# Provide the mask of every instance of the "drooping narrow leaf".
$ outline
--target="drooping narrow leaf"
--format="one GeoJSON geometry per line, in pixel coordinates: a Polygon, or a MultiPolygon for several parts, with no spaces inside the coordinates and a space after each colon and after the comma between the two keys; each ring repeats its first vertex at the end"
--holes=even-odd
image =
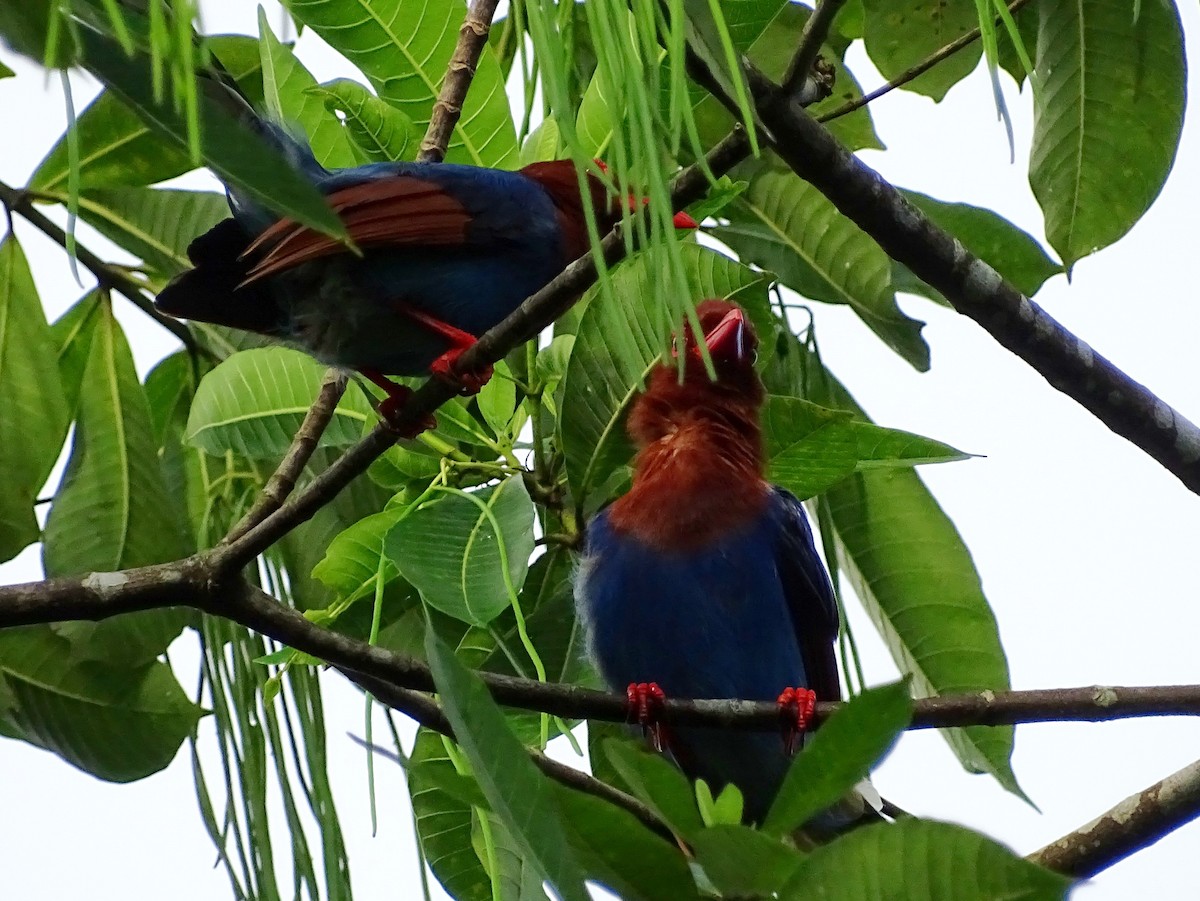
{"type": "Polygon", "coordinates": [[[1071,883],[1068,878],[1032,864],[988,838],[956,825],[907,818],[897,823],[860,828],[807,856],[777,897],[784,901],[825,897],[848,901],[995,901],[1000,898],[1024,901],[1062,901],[1071,883]]]}
{"type": "MultiPolygon", "coordinates": [[[[182,547],[172,506],[182,500],[166,494],[149,407],[124,336],[108,303],[102,303],[97,313],[93,337],[79,392],[79,408],[72,450],[46,523],[43,558],[47,576],[114,571],[130,567],[169,561],[182,555],[182,547]]],[[[162,610],[133,614],[95,623],[69,623],[57,628],[72,639],[76,655],[134,666],[158,656],[181,629],[186,617],[181,611],[162,610]]]]}
{"type": "Polygon", "coordinates": [[[167,665],[156,661],[139,667],[110,666],[93,661],[80,663],[72,658],[72,642],[55,634],[48,625],[0,631],[0,694],[8,693],[11,706],[0,711],[5,727],[26,741],[54,752],[73,765],[99,778],[115,782],[130,782],[162,770],[171,762],[185,738],[192,732],[202,711],[189,700],[167,665]]]}
{"type": "Polygon", "coordinates": [[[891,260],[869,236],[838,211],[822,194],[789,171],[773,165],[763,165],[751,178],[749,190],[727,209],[730,225],[713,230],[714,235],[735,250],[743,259],[774,271],[785,285],[814,300],[849,305],[882,340],[916,368],[924,372],[929,366],[929,348],[920,334],[923,323],[906,316],[897,305],[891,280],[891,260]]]}
{"type": "Polygon", "coordinates": [[[464,622],[480,627],[488,625],[510,603],[501,557],[501,545],[508,562],[508,580],[518,591],[525,579],[534,545],[534,507],[522,479],[514,476],[496,486],[473,493],[499,525],[499,534],[480,506],[462,495],[449,495],[410,514],[389,533],[385,546],[388,556],[431,606],[464,622]]]}
{"type": "MultiPolygon", "coordinates": [[[[363,71],[381,98],[408,116],[422,133],[426,127],[465,14],[464,6],[455,0],[376,0],[369,4],[348,4],[333,0],[286,0],[285,7],[363,71]]],[[[518,147],[500,69],[489,48],[484,47],[445,160],[508,169],[516,163],[518,147]]]]}
{"type": "Polygon", "coordinates": [[[865,691],[851,700],[806,740],[804,748],[793,762],[763,824],[763,830],[778,835],[787,835],[848,794],[889,749],[911,718],[911,701],[908,688],[902,681],[894,684],[865,691]]]}
{"type": "Polygon", "coordinates": [[[584,885],[584,871],[567,841],[552,783],[536,769],[523,746],[516,740],[483,683],[457,660],[453,653],[429,627],[426,638],[426,652],[445,713],[495,814],[505,822],[524,860],[536,867],[564,901],[588,901],[589,895],[584,885]]]}
{"type": "Polygon", "coordinates": [[[1141,218],[1161,189],[1175,159],[1183,122],[1185,69],[1182,28],[1174,3],[1144,3],[1136,17],[1125,0],[1051,0],[1039,6],[1040,20],[1035,67],[1045,82],[1034,96],[1034,133],[1030,161],[1030,184],[1046,217],[1046,235],[1069,271],[1077,260],[1118,240],[1141,218]]]}
{"type": "MultiPolygon", "coordinates": [[[[277,459],[285,452],[318,393],[326,368],[307,355],[289,348],[274,346],[240,352],[221,363],[202,380],[191,408],[187,430],[187,440],[210,454],[220,455],[230,450],[253,459],[277,459]]],[[[353,443],[361,436],[363,424],[374,415],[360,392],[352,386],[344,395],[321,439],[322,445],[343,446],[353,443]]]]}
{"type": "Polygon", "coordinates": [[[5,488],[0,494],[0,562],[8,560],[37,539],[40,531],[34,515],[34,502],[59,454],[68,424],[68,410],[59,371],[47,363],[54,359],[54,344],[24,252],[12,234],[0,242],[0,435],[8,437],[0,440],[0,472],[4,473],[5,488]]]}

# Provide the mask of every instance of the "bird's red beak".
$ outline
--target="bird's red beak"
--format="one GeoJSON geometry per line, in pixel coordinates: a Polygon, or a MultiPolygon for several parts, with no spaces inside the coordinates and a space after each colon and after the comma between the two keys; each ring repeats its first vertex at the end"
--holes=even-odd
{"type": "Polygon", "coordinates": [[[712,358],[716,361],[743,363],[748,361],[753,353],[744,312],[739,308],[734,308],[711,330],[705,336],[705,343],[712,358]]]}
{"type": "MultiPolygon", "coordinates": [[[[676,212],[673,218],[673,224],[676,229],[695,229],[699,228],[699,224],[695,219],[685,212],[676,212]]],[[[639,205],[644,206],[649,203],[649,198],[638,198],[631,194],[628,200],[628,207],[630,211],[636,210],[639,205]]]]}

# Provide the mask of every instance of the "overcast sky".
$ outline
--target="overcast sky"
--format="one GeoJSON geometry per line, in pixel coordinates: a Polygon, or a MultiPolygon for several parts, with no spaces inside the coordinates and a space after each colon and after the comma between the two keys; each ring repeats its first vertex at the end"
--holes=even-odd
{"type": "MultiPolygon", "coordinates": [[[[878,422],[938,438],[983,458],[921,470],[971,548],[999,622],[1016,688],[1199,682],[1196,647],[1200,624],[1195,577],[1200,501],[1163,469],[1055,390],[970,321],[923,300],[904,298],[905,310],[926,320],[934,368],[922,376],[889,351],[844,308],[817,306],[817,329],[825,359],[878,422]]],[[[27,745],[0,739],[0,896],[35,899],[227,898],[228,884],[200,823],[186,748],[164,773],[125,787],[102,783],[27,745]]],[[[1039,812],[1006,793],[993,780],[964,773],[937,734],[908,733],[874,777],[883,793],[914,813],[968,824],[1026,854],[1090,819],[1121,799],[1200,757],[1200,721],[1166,719],[1100,724],[1037,724],[1019,727],[1013,767],[1039,812]]],[[[1077,265],[1072,283],[1058,275],[1035,298],[1066,326],[1194,421],[1200,419],[1200,385],[1196,349],[1200,323],[1195,284],[1196,209],[1200,209],[1200,128],[1190,115],[1176,165],[1160,199],[1126,239],[1077,265]]],[[[983,70],[953,89],[941,105],[897,91],[872,105],[877,129],[890,151],[861,155],[898,185],[996,210],[1040,238],[1042,220],[1025,178],[1032,125],[1029,100],[1002,74],[1016,130],[1017,160],[1011,166],[1003,129],[997,122],[983,70]]],[[[337,676],[324,678],[332,776],[359,898],[410,898],[419,891],[406,790],[395,767],[379,766],[380,832],[371,838],[362,752],[342,736],[362,730],[362,698],[337,676]]],[[[28,64],[1,54],[22,77],[0,81],[0,108],[9,127],[0,150],[0,180],[21,185],[66,124],[57,79],[45,85],[28,64]]],[[[1082,901],[1193,899],[1200,885],[1200,826],[1192,824],[1076,891],[1082,901]]],[[[56,247],[19,221],[18,229],[51,320],[81,295],[56,247]]],[[[173,346],[169,336],[120,301],[118,308],[142,375],[173,346]]],[[[897,670],[853,600],[851,614],[870,683],[893,679],[897,670]]],[[[207,30],[255,31],[253,5],[244,3],[209,12],[207,30]]],[[[301,42],[300,55],[322,80],[345,72],[310,33],[301,42]]],[[[0,584],[41,577],[37,548],[0,567],[0,584]]],[[[195,643],[188,633],[171,650],[190,686],[195,643]]],[[[881,82],[859,46],[847,60],[866,88],[881,82]]],[[[1200,10],[1183,2],[1185,32],[1200,36],[1200,10]]],[[[85,78],[77,78],[76,106],[96,90],[85,78]]],[[[105,253],[105,244],[80,226],[81,240],[105,253]]]]}

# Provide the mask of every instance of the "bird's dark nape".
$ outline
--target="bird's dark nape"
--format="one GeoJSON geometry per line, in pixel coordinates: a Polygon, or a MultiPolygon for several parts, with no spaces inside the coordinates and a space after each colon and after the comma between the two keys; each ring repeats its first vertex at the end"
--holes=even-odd
{"type": "Polygon", "coordinates": [[[160,311],[174,317],[232,327],[263,334],[273,334],[278,328],[281,316],[278,306],[269,289],[261,285],[239,287],[248,276],[249,265],[239,258],[250,244],[250,237],[234,219],[226,219],[193,241],[188,248],[188,255],[195,268],[176,276],[156,297],[155,306],[160,311]]]}

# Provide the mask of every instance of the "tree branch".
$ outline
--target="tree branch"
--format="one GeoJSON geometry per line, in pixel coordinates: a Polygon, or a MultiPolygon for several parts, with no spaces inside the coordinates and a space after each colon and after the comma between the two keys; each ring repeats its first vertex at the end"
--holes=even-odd
{"type": "Polygon", "coordinates": [[[1114,431],[1151,456],[1195,493],[1200,493],[1200,428],[1140,383],[1136,382],[1040,308],[992,268],[908,202],[898,190],[847,150],[796,101],[775,85],[750,72],[758,117],[776,152],[796,174],[822,192],[840,212],[864,230],[889,255],[947,298],[957,311],[972,318],[1005,347],[1027,362],[1058,390],[1079,403],[1114,431]]]}
{"type": "Polygon", "coordinates": [[[1031,861],[1076,878],[1092,877],[1130,855],[1154,843],[1176,829],[1200,816],[1200,761],[1196,761],[1141,792],[1130,796],[1094,820],[1028,856],[1031,861]]]}
{"type": "Polygon", "coordinates": [[[433,108],[430,121],[417,158],[420,162],[442,162],[454,129],[461,115],[463,105],[480,57],[486,44],[498,0],[475,0],[470,5],[438,96],[433,108]]]}
{"type": "Polygon", "coordinates": [[[816,62],[820,48],[827,36],[833,21],[846,0],[820,0],[806,22],[800,37],[798,48],[783,79],[783,90],[789,94],[795,94],[803,88],[816,62]]]}
{"type": "MultiPolygon", "coordinates": [[[[118,268],[106,262],[82,245],[75,242],[75,256],[93,275],[101,287],[111,289],[122,295],[153,320],[180,340],[191,353],[198,353],[200,349],[189,329],[182,323],[157,311],[150,300],[142,292],[144,287],[118,268]]],[[[38,210],[29,196],[24,192],[0,182],[0,202],[6,209],[17,213],[67,251],[69,247],[68,236],[63,229],[38,210]]]]}
{"type": "MultiPolygon", "coordinates": [[[[849,101],[838,107],[817,117],[816,121],[824,123],[848,114],[867,105],[875,100],[912,81],[946,59],[968,46],[981,37],[981,29],[977,28],[964,34],[924,59],[881,87],[857,99],[849,101]]],[[[1010,14],[1015,13],[1028,4],[1032,0],[1014,0],[1007,6],[1010,14]]],[[[996,22],[1000,25],[1001,21],[997,16],[996,22]]]]}

